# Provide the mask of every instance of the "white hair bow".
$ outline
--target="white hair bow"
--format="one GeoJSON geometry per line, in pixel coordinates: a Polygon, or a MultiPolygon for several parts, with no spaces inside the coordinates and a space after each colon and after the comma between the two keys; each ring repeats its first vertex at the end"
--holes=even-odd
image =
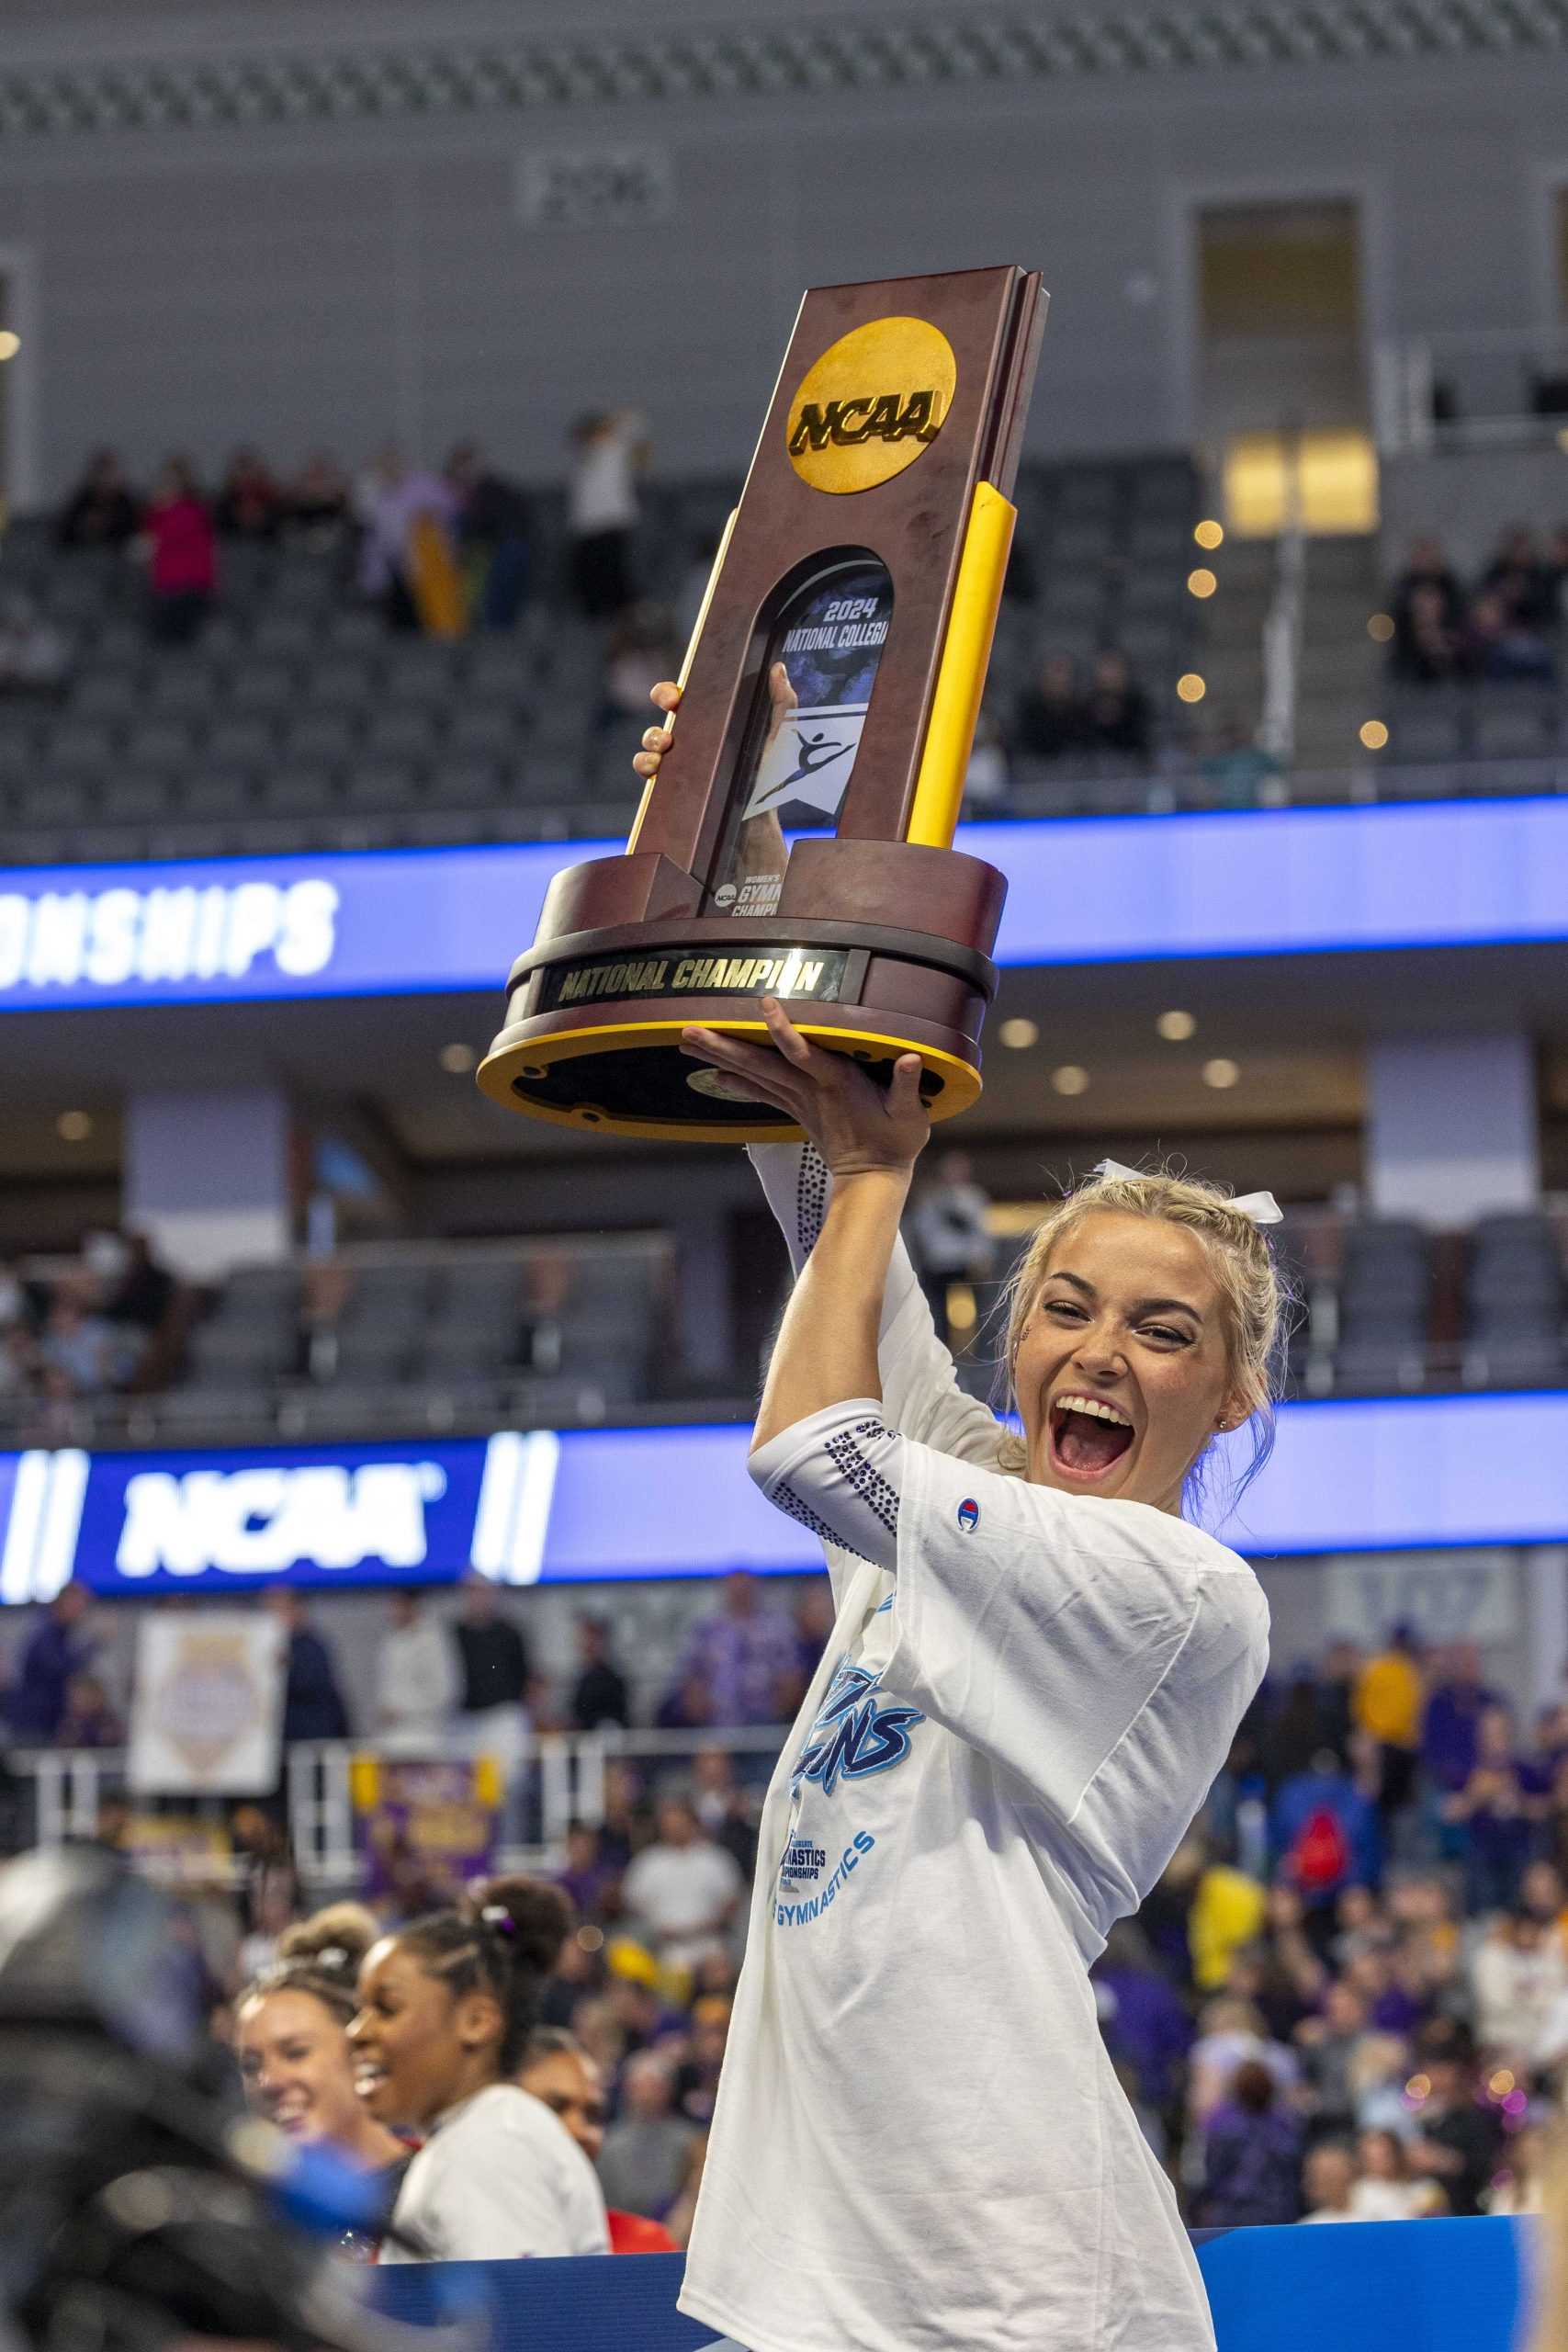
{"type": "MultiPolygon", "coordinates": [[[[1235,1198],[1226,1204],[1258,1226],[1272,1225],[1282,1222],[1282,1213],[1270,1191],[1260,1191],[1235,1198]]],[[[1106,1158],[1097,1164],[1092,1173],[1107,1179],[1137,1179],[1145,1172],[1106,1158]]]]}

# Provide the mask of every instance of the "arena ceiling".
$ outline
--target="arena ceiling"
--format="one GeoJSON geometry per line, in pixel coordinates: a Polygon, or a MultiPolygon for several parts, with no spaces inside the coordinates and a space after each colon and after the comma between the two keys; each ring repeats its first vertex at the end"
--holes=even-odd
{"type": "Polygon", "coordinates": [[[462,5],[249,6],[244,0],[166,0],[160,8],[110,7],[85,0],[15,0],[6,11],[7,57],[0,77],[0,143],[101,132],[203,130],[502,115],[558,116],[565,110],[914,94],[1161,82],[1173,87],[1214,76],[1568,54],[1568,0],[1075,0],[1075,4],[925,7],[904,0],[857,0],[853,9],[794,11],[773,0],[728,0],[725,7],[628,8],[622,0],[583,0],[572,9],[462,5]]]}

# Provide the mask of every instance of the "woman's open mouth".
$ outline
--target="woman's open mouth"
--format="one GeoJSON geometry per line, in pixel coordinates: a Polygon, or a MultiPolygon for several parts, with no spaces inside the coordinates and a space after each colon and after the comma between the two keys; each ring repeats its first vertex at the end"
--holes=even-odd
{"type": "Polygon", "coordinates": [[[379,2093],[384,2089],[389,2079],[387,2070],[376,2062],[361,2059],[355,2064],[353,2073],[354,2087],[358,2098],[367,2105],[372,2105],[379,2093]]]}
{"type": "Polygon", "coordinates": [[[1131,1447],[1135,1433],[1131,1419],[1119,1407],[1076,1392],[1055,1397],[1048,1410],[1049,1455],[1054,1468],[1077,1481],[1094,1481],[1106,1476],[1131,1447]]]}

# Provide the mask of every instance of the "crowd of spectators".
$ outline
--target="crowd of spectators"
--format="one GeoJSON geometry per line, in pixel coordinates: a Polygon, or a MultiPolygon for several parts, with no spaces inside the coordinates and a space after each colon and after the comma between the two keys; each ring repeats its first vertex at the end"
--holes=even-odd
{"type": "MultiPolygon", "coordinates": [[[[355,479],[329,453],[317,452],[291,477],[276,471],[254,447],[237,449],[216,486],[203,485],[188,459],[171,456],[147,486],[134,484],[113,449],[96,451],[56,516],[56,540],[61,548],[106,550],[139,561],[145,567],[149,628],[155,642],[177,645],[192,642],[221,599],[224,551],[246,544],[290,548],[339,561],[344,578],[381,611],[390,628],[451,639],[473,628],[505,629],[517,624],[534,585],[535,501],[524,485],[496,467],[472,440],[457,443],[439,469],[422,467],[390,444],[355,479]]],[[[571,427],[567,481],[569,545],[564,588],[585,618],[615,623],[638,602],[634,541],[647,444],[641,420],[630,411],[584,415],[571,427]]]]}
{"type": "MultiPolygon", "coordinates": [[[[333,1639],[320,1628],[297,1589],[276,1588],[271,1598],[287,1634],[283,1735],[286,1743],[371,1737],[389,1755],[495,1755],[511,1773],[526,1753],[531,1734],[630,1727],[637,1718],[632,1685],[615,1660],[610,1620],[586,1612],[576,1621],[577,1655],[572,1672],[556,1678],[540,1671],[530,1639],[491,1581],[476,1576],[465,1584],[455,1613],[438,1615],[415,1590],[394,1590],[375,1653],[373,1686],[356,1705],[333,1639]]],[[[726,1580],[713,1607],[695,1615],[663,1689],[652,1690],[644,1710],[656,1729],[692,1733],[784,1724],[795,1713],[831,1627],[826,1584],[811,1579],[792,1609],[778,1605],[754,1576],[739,1571],[726,1580]]],[[[104,1696],[107,1647],[84,1587],[63,1589],[0,1670],[0,1718],[16,1744],[65,1747],[118,1746],[125,1713],[104,1696]]]]}
{"type": "MultiPolygon", "coordinates": [[[[1539,2201],[1541,2126],[1559,2103],[1568,2058],[1568,1702],[1521,1727],[1467,1643],[1427,1650],[1402,1628],[1370,1657],[1347,1644],[1264,1686],[1198,1821],[1140,1914],[1118,1925],[1092,1973],[1103,2035],[1122,2082],[1195,2226],[1531,2211],[1539,2201]]],[[[767,1762],[726,1746],[728,1727],[785,1720],[829,1632],[823,1601],[793,1621],[743,1577],[693,1627],[663,1714],[694,1728],[686,1761],[669,1778],[623,1758],[607,1763],[602,1821],[573,1825],[553,1875],[579,1919],[541,2003],[552,2103],[579,2116],[610,2202],[682,2235],[690,2218],[741,1952],[767,1762]]],[[[587,1728],[626,1723],[631,1695],[605,1619],[583,1617],[576,1672],[551,1694],[534,1673],[526,1639],[491,1590],[476,1588],[451,1626],[400,1598],[381,1649],[378,1736],[411,1754],[495,1749],[502,1715],[587,1728]]],[[[95,1675],[90,1611],[70,1587],[34,1634],[9,1697],[14,1735],[107,1740],[117,1729],[95,1675]]],[[[232,1830],[246,1868],[229,1974],[263,1968],[300,1901],[277,1815],[248,1807],[232,1830]]],[[[348,1718],[330,1649],[292,1594],[277,1601],[288,1628],[288,1728],[293,1737],[342,1736],[348,1718]]],[[[381,1907],[393,1919],[444,1897],[438,1877],[414,1870],[381,1907]]]]}
{"type": "Polygon", "coordinates": [[[49,1409],[81,1398],[135,1393],[163,1385],[175,1362],[192,1300],[172,1273],[159,1262],[146,1234],[134,1231],[88,1231],[73,1264],[46,1278],[24,1273],[0,1261],[0,1405],[34,1408],[40,1434],[47,1434],[49,1409]]]}
{"type": "Polygon", "coordinates": [[[1562,633],[1568,619],[1568,524],[1559,524],[1541,543],[1529,527],[1517,524],[1505,530],[1490,560],[1472,582],[1464,582],[1435,537],[1425,536],[1413,542],[1405,567],[1392,585],[1389,602],[1391,673],[1398,681],[1421,686],[1482,682],[1553,682],[1558,677],[1562,633]]]}
{"type": "Polygon", "coordinates": [[[1107,648],[1097,653],[1086,674],[1073,657],[1054,651],[1043,658],[1036,680],[1019,696],[1008,741],[1016,755],[1042,763],[1090,754],[1113,754],[1134,765],[1145,763],[1153,748],[1153,708],[1148,694],[1134,678],[1125,654],[1107,648]]]}
{"type": "Polygon", "coordinates": [[[1404,1628],[1370,1657],[1341,1642],[1320,1665],[1264,1686],[1198,1824],[1139,1917],[1119,1925],[1095,1973],[1106,2041],[1150,2133],[1181,2180],[1190,2219],[1202,2224],[1527,2211],[1539,2199],[1539,2126],[1559,2104],[1568,2048],[1568,1705],[1552,1706],[1525,1728],[1484,1680],[1473,1644],[1425,1651],[1404,1628]]]}

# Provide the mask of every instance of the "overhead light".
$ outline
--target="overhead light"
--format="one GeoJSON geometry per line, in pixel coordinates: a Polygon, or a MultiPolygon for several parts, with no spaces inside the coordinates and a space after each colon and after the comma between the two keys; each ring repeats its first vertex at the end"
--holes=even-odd
{"type": "Polygon", "coordinates": [[[1369,616],[1366,626],[1368,634],[1375,642],[1385,643],[1392,639],[1395,632],[1395,625],[1392,616],[1385,612],[1376,612],[1369,616]]]}
{"type": "Polygon", "coordinates": [[[1169,1042],[1185,1042],[1195,1034],[1197,1023],[1195,1016],[1188,1011],[1173,1009],[1162,1012],[1157,1016],[1155,1026],[1160,1037],[1169,1042]]]}
{"type": "Polygon", "coordinates": [[[438,1057],[441,1068],[449,1074],[463,1075],[472,1071],[477,1058],[474,1049],[466,1043],[455,1042],[441,1047],[438,1057]]]}
{"type": "Polygon", "coordinates": [[[1370,719],[1362,723],[1359,730],[1359,741],[1365,748],[1371,751],[1382,750],[1387,743],[1389,739],[1389,729],[1382,720],[1370,719]]]}
{"type": "Polygon", "coordinates": [[[62,1113],[56,1121],[57,1131],[62,1139],[70,1143],[78,1143],[85,1140],[93,1131],[93,1121],[89,1114],[83,1110],[72,1109],[62,1113]]]}
{"type": "Polygon", "coordinates": [[[1183,673],[1177,683],[1177,694],[1184,703],[1196,704],[1202,699],[1206,692],[1206,682],[1200,674],[1192,673],[1183,673]]]}
{"type": "Polygon", "coordinates": [[[1217,577],[1212,570],[1206,567],[1197,567],[1189,574],[1186,584],[1189,593],[1198,599],[1207,599],[1214,594],[1217,587],[1217,577]]]}
{"type": "Polygon", "coordinates": [[[1038,1041],[1039,1032],[1037,1023],[1024,1016],[1014,1016],[1001,1022],[998,1031],[999,1041],[1003,1046],[1017,1049],[1026,1049],[1034,1046],[1038,1041]]]}
{"type": "Polygon", "coordinates": [[[17,356],[20,348],[20,338],[13,330],[0,330],[0,362],[9,361],[17,356]]]}
{"type": "Polygon", "coordinates": [[[1202,1081],[1211,1088],[1222,1091],[1235,1087],[1241,1074],[1237,1063],[1226,1057],[1221,1057],[1207,1060],[1201,1069],[1202,1081]]]}
{"type": "Polygon", "coordinates": [[[1199,546],[1206,550],[1217,549],[1223,543],[1224,535],[1223,526],[1216,519],[1205,518],[1194,526],[1193,538],[1199,546]]]}
{"type": "Polygon", "coordinates": [[[1051,1074],[1050,1082],[1054,1090],[1064,1096],[1080,1096],[1089,1086],[1089,1075],[1086,1069],[1077,1065],[1066,1065],[1054,1069],[1051,1074]]]}

